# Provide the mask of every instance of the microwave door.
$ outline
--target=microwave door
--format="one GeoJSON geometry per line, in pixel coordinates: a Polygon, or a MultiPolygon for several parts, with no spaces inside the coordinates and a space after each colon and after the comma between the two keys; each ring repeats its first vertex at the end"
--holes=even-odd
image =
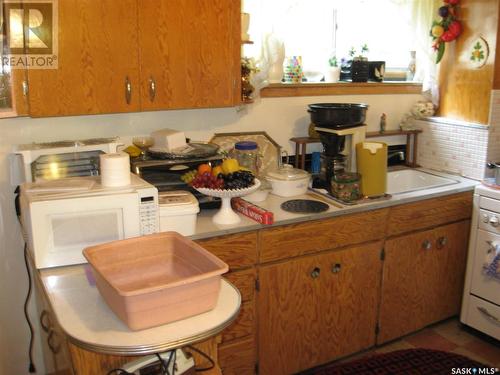
{"type": "Polygon", "coordinates": [[[32,218],[35,261],[37,268],[44,268],[74,264],[87,263],[82,254],[82,250],[89,246],[121,239],[138,236],[140,227],[139,218],[138,199],[137,194],[126,194],[112,195],[97,197],[86,197],[38,202],[33,203],[32,212],[36,214],[32,218]]]}

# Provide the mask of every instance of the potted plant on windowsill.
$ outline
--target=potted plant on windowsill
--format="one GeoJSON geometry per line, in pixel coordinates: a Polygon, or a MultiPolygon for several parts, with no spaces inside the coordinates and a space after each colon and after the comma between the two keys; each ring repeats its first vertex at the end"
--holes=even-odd
{"type": "Polygon", "coordinates": [[[360,51],[360,54],[356,56],[356,51],[353,46],[349,52],[352,59],[351,70],[351,78],[352,82],[367,82],[369,75],[369,64],[368,59],[365,55],[369,50],[367,45],[363,44],[360,51]]]}
{"type": "Polygon", "coordinates": [[[325,82],[330,83],[334,83],[339,81],[340,77],[340,72],[341,68],[338,65],[337,57],[336,56],[332,56],[328,61],[328,68],[325,73],[325,82]]]}

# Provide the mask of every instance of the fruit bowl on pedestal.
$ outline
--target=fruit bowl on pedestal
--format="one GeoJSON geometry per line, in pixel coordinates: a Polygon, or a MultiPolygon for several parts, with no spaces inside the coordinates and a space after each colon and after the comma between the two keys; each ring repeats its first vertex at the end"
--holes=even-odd
{"type": "Polygon", "coordinates": [[[261,184],[259,180],[256,177],[252,186],[246,188],[236,189],[213,189],[201,187],[193,187],[199,192],[208,196],[219,197],[222,201],[221,209],[213,216],[212,221],[217,224],[223,225],[238,224],[241,220],[238,214],[234,212],[231,206],[231,198],[242,197],[251,193],[257,190],[261,184]]]}

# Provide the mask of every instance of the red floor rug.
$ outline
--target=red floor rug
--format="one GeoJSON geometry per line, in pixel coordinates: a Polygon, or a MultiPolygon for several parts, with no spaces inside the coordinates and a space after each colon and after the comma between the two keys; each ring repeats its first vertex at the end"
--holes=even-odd
{"type": "Polygon", "coordinates": [[[486,374],[495,374],[495,371],[488,366],[477,362],[463,356],[457,354],[433,350],[423,349],[411,349],[407,350],[401,350],[383,354],[379,354],[341,364],[332,364],[308,371],[303,374],[310,375],[404,375],[432,375],[469,374],[473,375],[486,374]]]}

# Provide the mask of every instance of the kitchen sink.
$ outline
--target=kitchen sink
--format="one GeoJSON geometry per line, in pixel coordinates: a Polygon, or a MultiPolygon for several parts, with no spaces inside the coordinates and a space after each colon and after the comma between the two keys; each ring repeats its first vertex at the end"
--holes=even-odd
{"type": "Polygon", "coordinates": [[[387,193],[392,195],[405,193],[420,190],[450,185],[459,183],[459,181],[454,179],[437,175],[432,173],[419,170],[409,169],[404,170],[390,171],[387,175],[387,193]]]}

